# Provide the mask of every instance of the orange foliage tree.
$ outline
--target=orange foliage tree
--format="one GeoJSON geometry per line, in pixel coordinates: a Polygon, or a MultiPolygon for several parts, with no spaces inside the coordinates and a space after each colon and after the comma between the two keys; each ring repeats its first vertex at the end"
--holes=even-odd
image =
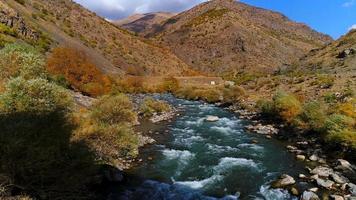
{"type": "Polygon", "coordinates": [[[72,88],[80,91],[87,95],[94,96],[99,96],[107,93],[111,91],[112,86],[112,82],[109,77],[105,75],[92,63],[84,52],[77,49],[65,47],[59,47],[54,49],[47,61],[47,70],[52,74],[60,76],[64,76],[70,84],[72,88]]]}

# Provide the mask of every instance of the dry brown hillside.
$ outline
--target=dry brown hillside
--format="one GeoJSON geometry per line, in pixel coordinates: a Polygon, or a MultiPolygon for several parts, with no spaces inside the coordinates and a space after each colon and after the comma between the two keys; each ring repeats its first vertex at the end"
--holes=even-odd
{"type": "Polygon", "coordinates": [[[182,74],[186,71],[189,71],[189,67],[168,50],[154,44],[149,41],[137,37],[132,34],[113,25],[94,13],[87,10],[70,0],[38,0],[24,1],[6,0],[2,1],[18,13],[24,19],[26,23],[45,33],[52,39],[54,44],[69,45],[84,50],[96,63],[99,66],[107,72],[114,73],[119,73],[126,72],[137,75],[153,75],[172,74],[177,75],[182,74]]]}
{"type": "Polygon", "coordinates": [[[221,74],[221,73],[235,71],[272,72],[282,65],[288,65],[305,54],[312,49],[319,48],[333,40],[328,36],[314,31],[304,24],[293,22],[286,17],[279,13],[259,8],[254,7],[232,0],[212,0],[197,6],[187,11],[173,17],[167,20],[158,27],[152,29],[145,36],[154,38],[162,44],[168,46],[177,56],[196,69],[202,71],[221,74]]]}
{"type": "Polygon", "coordinates": [[[336,74],[334,73],[352,74],[356,76],[356,30],[353,30],[339,39],[329,45],[319,49],[312,51],[305,57],[301,59],[303,67],[311,70],[329,73],[336,74]]]}
{"type": "Polygon", "coordinates": [[[153,12],[155,13],[139,14],[135,14],[125,19],[114,21],[113,23],[125,29],[132,31],[136,33],[145,33],[147,30],[158,27],[163,22],[176,15],[175,13],[163,12],[153,12]]]}

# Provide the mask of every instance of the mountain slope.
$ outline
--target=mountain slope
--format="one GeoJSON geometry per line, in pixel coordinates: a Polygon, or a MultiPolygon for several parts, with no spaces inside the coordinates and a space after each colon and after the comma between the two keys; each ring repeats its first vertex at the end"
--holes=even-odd
{"type": "Polygon", "coordinates": [[[177,56],[196,69],[207,72],[220,74],[226,72],[237,71],[272,72],[282,65],[291,63],[308,52],[309,50],[320,47],[332,41],[330,37],[319,33],[302,24],[293,22],[284,16],[278,13],[254,7],[231,0],[214,0],[201,4],[162,23],[160,27],[152,28],[146,35],[146,37],[153,37],[160,43],[168,46],[177,56]]]}
{"type": "Polygon", "coordinates": [[[308,55],[301,59],[302,64],[305,69],[309,69],[329,73],[339,73],[354,74],[356,77],[356,30],[353,30],[348,33],[332,43],[324,47],[310,52],[308,55]]]}
{"type": "Polygon", "coordinates": [[[176,15],[175,13],[163,12],[156,12],[154,13],[140,14],[136,14],[129,17],[125,19],[116,21],[114,22],[113,23],[125,29],[138,33],[143,33],[150,29],[158,27],[161,23],[176,15]]]}
{"type": "Polygon", "coordinates": [[[12,0],[2,1],[17,12],[24,19],[26,23],[40,32],[44,33],[53,40],[53,44],[72,46],[85,51],[102,70],[110,73],[121,74],[125,72],[142,75],[156,75],[171,74],[176,75],[184,73],[189,67],[168,50],[153,44],[150,41],[139,38],[115,26],[70,0],[53,1],[39,0],[25,1],[24,5],[12,0]]]}

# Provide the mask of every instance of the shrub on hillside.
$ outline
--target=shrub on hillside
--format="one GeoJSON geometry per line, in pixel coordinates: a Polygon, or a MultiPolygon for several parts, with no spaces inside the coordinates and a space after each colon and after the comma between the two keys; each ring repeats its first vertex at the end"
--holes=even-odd
{"type": "Polygon", "coordinates": [[[273,102],[274,101],[264,100],[266,99],[261,99],[257,101],[256,106],[256,107],[260,113],[266,117],[275,117],[276,113],[275,108],[273,102]]]}
{"type": "Polygon", "coordinates": [[[355,119],[344,115],[338,114],[334,114],[330,116],[329,116],[327,120],[326,121],[325,128],[328,132],[332,132],[334,131],[338,132],[345,129],[352,129],[354,128],[356,124],[356,120],[355,119]]]}
{"type": "Polygon", "coordinates": [[[157,92],[161,93],[166,92],[170,92],[172,93],[178,90],[179,88],[179,84],[178,80],[173,77],[166,77],[165,79],[164,77],[163,83],[158,86],[157,87],[157,92]]]}
{"type": "Polygon", "coordinates": [[[124,78],[117,83],[119,91],[125,93],[145,93],[146,91],[144,87],[144,82],[143,77],[134,76],[130,76],[125,78],[124,78]]]}
{"type": "Polygon", "coordinates": [[[316,81],[315,79],[312,83],[313,85],[317,85],[319,87],[323,89],[327,89],[332,87],[334,85],[335,79],[335,78],[330,75],[326,74],[320,74],[316,76],[316,81]]]}
{"type": "Polygon", "coordinates": [[[0,172],[4,175],[8,177],[12,184],[11,188],[20,193],[25,193],[45,199],[58,199],[91,198],[87,185],[92,182],[91,178],[95,171],[95,167],[92,155],[84,145],[70,142],[73,126],[68,117],[69,106],[72,103],[68,93],[61,88],[43,79],[26,80],[20,77],[9,81],[4,92],[0,96],[0,166],[0,172]]]}
{"type": "Polygon", "coordinates": [[[99,99],[95,104],[92,109],[92,118],[97,121],[101,123],[103,123],[111,125],[122,123],[134,124],[137,120],[137,116],[135,112],[133,110],[133,105],[129,98],[126,95],[120,94],[112,96],[105,96],[99,99]]]}
{"type": "Polygon", "coordinates": [[[11,113],[15,112],[20,113],[20,112],[36,114],[41,114],[54,112],[58,110],[65,110],[69,109],[71,102],[71,98],[69,94],[61,87],[49,82],[44,79],[34,79],[26,80],[21,77],[17,77],[19,78],[12,79],[7,83],[6,88],[4,93],[0,95],[0,112],[5,113],[11,113]]]}
{"type": "Polygon", "coordinates": [[[0,79],[3,80],[8,79],[12,77],[16,77],[21,76],[26,79],[39,78],[46,78],[46,72],[44,66],[44,59],[42,55],[34,48],[28,45],[24,44],[15,43],[13,44],[7,44],[4,48],[0,50],[0,72],[1,70],[0,79]]]}
{"type": "Polygon", "coordinates": [[[76,49],[64,47],[60,47],[54,49],[47,62],[47,69],[51,74],[58,75],[63,75],[73,88],[78,90],[86,94],[93,96],[98,96],[109,93],[112,88],[112,83],[109,77],[105,75],[92,63],[84,52],[76,49]]]}
{"type": "Polygon", "coordinates": [[[330,143],[334,143],[348,147],[351,147],[352,149],[356,149],[356,131],[355,131],[344,129],[345,130],[335,131],[331,131],[326,137],[326,141],[330,143]]]}
{"type": "Polygon", "coordinates": [[[165,102],[153,99],[154,98],[148,97],[144,99],[144,101],[140,108],[140,112],[146,117],[149,117],[156,113],[159,114],[165,112],[172,110],[171,109],[170,105],[165,102]]]}
{"type": "Polygon", "coordinates": [[[278,92],[273,98],[274,106],[276,111],[281,119],[289,123],[291,123],[302,111],[302,106],[299,100],[293,95],[283,92],[278,92]]]}
{"type": "Polygon", "coordinates": [[[135,157],[138,153],[138,135],[134,133],[132,126],[137,120],[137,116],[133,109],[133,105],[127,96],[121,94],[111,96],[104,96],[96,102],[88,113],[85,112],[79,116],[80,125],[76,132],[76,140],[84,139],[94,150],[98,158],[109,164],[115,164],[115,160],[119,158],[135,157]]]}
{"type": "Polygon", "coordinates": [[[240,101],[244,98],[246,97],[246,92],[243,87],[237,86],[231,86],[233,87],[225,88],[223,91],[223,96],[224,102],[232,103],[236,103],[240,101]]]}
{"type": "Polygon", "coordinates": [[[298,118],[302,124],[299,124],[304,128],[310,130],[317,131],[315,132],[320,132],[325,128],[325,124],[327,119],[327,115],[325,110],[325,106],[323,106],[320,102],[314,101],[309,103],[308,103],[303,106],[303,110],[301,114],[300,114],[298,118]]]}

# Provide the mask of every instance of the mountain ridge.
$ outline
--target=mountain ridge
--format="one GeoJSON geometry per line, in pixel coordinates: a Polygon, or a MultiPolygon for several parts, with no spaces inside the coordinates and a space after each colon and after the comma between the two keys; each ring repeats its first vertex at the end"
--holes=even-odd
{"type": "Polygon", "coordinates": [[[154,39],[160,44],[169,47],[177,56],[195,69],[215,74],[220,74],[230,71],[261,71],[271,73],[276,70],[278,66],[289,65],[313,49],[319,48],[324,45],[331,42],[332,38],[326,35],[316,32],[304,24],[291,21],[286,17],[280,13],[259,8],[231,0],[215,0],[200,4],[189,10],[183,12],[165,21],[158,27],[150,29],[145,35],[148,38],[154,39]]]}

